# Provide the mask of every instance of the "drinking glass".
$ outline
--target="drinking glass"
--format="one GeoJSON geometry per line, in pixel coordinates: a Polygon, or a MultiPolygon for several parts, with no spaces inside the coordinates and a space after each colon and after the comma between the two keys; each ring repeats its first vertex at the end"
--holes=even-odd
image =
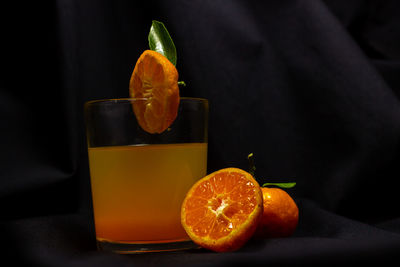
{"type": "Polygon", "coordinates": [[[208,101],[204,99],[194,98],[181,98],[177,117],[170,127],[161,134],[150,134],[143,130],[138,123],[134,114],[132,104],[138,101],[146,101],[146,99],[118,99],[96,100],[85,103],[85,119],[94,217],[97,245],[100,250],[113,251],[119,253],[132,253],[181,250],[195,247],[185,232],[180,222],[180,208],[186,193],[196,181],[206,175],[207,163],[208,101]]]}

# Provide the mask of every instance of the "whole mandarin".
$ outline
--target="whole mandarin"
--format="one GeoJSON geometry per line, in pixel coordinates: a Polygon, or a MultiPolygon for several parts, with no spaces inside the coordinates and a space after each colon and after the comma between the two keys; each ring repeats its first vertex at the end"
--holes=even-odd
{"type": "Polygon", "coordinates": [[[274,188],[262,187],[263,199],[263,214],[256,231],[256,237],[267,238],[285,237],[289,236],[293,234],[297,226],[298,222],[299,211],[297,206],[295,202],[289,194],[285,191],[279,188],[274,188]]]}

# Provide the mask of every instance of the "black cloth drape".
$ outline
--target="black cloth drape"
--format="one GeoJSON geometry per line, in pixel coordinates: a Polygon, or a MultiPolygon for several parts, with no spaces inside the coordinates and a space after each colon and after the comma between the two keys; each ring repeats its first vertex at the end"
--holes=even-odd
{"type": "Polygon", "coordinates": [[[400,6],[398,1],[364,1],[304,0],[262,1],[182,0],[156,1],[59,0],[22,3],[18,0],[1,6],[1,41],[0,115],[1,119],[0,142],[0,227],[3,260],[43,266],[220,265],[310,263],[345,263],[397,261],[396,255],[400,250],[400,213],[398,193],[400,174],[400,103],[400,6]],[[203,250],[127,256],[96,251],[91,205],[90,188],[83,115],[83,102],[94,99],[127,97],[129,79],[137,58],[147,47],[147,36],[152,18],[164,22],[177,46],[179,76],[188,85],[181,90],[181,96],[206,97],[210,102],[208,172],[230,166],[247,169],[247,153],[254,152],[259,183],[297,181],[297,186],[289,191],[298,204],[300,211],[299,227],[293,237],[280,239],[252,240],[238,252],[219,254],[203,250]]]}

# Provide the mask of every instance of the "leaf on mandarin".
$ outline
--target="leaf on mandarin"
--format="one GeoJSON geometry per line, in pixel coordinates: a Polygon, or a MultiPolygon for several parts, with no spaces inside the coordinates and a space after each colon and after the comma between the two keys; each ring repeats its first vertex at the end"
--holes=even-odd
{"type": "Polygon", "coordinates": [[[273,185],[271,186],[276,186],[278,187],[287,189],[292,188],[296,185],[296,182],[290,182],[288,183],[265,183],[261,186],[264,187],[269,186],[273,185]]]}

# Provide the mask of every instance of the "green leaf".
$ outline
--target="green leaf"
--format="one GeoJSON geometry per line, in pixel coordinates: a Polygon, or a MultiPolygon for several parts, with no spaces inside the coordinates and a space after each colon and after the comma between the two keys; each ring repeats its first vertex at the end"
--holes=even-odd
{"type": "Polygon", "coordinates": [[[177,61],[177,57],[176,48],[174,44],[172,39],[163,23],[155,20],[153,20],[149,35],[148,36],[149,46],[151,50],[155,51],[160,53],[170,60],[172,64],[176,65],[177,61]]]}
{"type": "Polygon", "coordinates": [[[269,186],[271,185],[286,189],[294,187],[296,184],[296,182],[292,182],[288,183],[265,183],[261,186],[264,187],[269,186]]]}

